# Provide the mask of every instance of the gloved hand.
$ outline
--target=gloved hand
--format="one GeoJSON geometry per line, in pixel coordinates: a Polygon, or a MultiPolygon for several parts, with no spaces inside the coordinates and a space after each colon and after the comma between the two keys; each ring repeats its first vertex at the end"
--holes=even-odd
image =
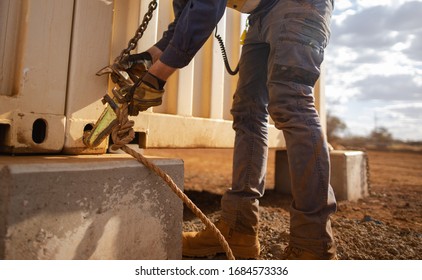
{"type": "Polygon", "coordinates": [[[117,84],[122,88],[128,85],[132,85],[145,75],[149,68],[152,64],[152,59],[151,55],[147,52],[143,52],[135,55],[130,55],[118,63],[113,64],[111,67],[113,71],[111,73],[111,78],[113,82],[117,84]]]}
{"type": "Polygon", "coordinates": [[[131,55],[129,56],[120,63],[125,69],[129,75],[133,82],[135,82],[139,80],[148,70],[152,64],[152,59],[151,55],[147,52],[142,52],[142,53],[131,55]]]}
{"type": "Polygon", "coordinates": [[[132,97],[129,104],[129,115],[133,116],[137,116],[140,111],[144,111],[153,106],[158,106],[162,104],[162,97],[164,93],[164,88],[165,82],[152,74],[148,72],[141,78],[143,79],[139,79],[132,89],[134,92],[131,93],[132,97]]]}

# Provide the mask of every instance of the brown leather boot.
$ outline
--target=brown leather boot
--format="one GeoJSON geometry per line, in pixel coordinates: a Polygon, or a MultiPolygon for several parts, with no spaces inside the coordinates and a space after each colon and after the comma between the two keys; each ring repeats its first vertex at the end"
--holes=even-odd
{"type": "MultiPolygon", "coordinates": [[[[212,256],[221,253],[225,253],[217,238],[210,229],[207,228],[199,232],[183,232],[183,255],[190,257],[199,257],[212,256]]],[[[240,258],[249,259],[258,257],[260,253],[260,246],[257,234],[253,235],[238,232],[231,228],[223,221],[220,221],[215,224],[227,241],[235,257],[240,258]]]]}
{"type": "Polygon", "coordinates": [[[331,248],[326,254],[322,255],[318,255],[310,251],[307,251],[300,248],[294,247],[293,247],[289,245],[285,249],[283,253],[283,257],[282,258],[286,260],[337,260],[337,257],[335,248],[331,248]]]}

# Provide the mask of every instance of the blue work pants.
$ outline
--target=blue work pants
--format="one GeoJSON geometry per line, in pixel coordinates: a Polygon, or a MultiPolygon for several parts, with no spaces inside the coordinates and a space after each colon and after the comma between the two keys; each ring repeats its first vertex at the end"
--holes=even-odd
{"type": "Polygon", "coordinates": [[[259,226],[259,198],[264,195],[265,178],[268,154],[268,121],[270,115],[276,127],[283,131],[289,160],[293,199],[290,210],[290,245],[324,255],[334,243],[329,216],[336,211],[336,200],[330,184],[330,165],[327,144],[314,101],[313,88],[319,76],[325,48],[330,36],[329,25],[333,7],[333,0],[280,0],[267,10],[249,16],[249,27],[240,59],[239,79],[231,111],[233,116],[235,135],[232,187],[222,197],[222,219],[237,230],[247,233],[256,233],[259,226]]]}

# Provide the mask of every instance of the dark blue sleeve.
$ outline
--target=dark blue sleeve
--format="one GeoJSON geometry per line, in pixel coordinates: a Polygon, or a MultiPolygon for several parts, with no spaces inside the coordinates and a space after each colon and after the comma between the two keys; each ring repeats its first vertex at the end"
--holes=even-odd
{"type": "Polygon", "coordinates": [[[207,40],[215,27],[223,15],[226,7],[227,0],[174,0],[173,4],[175,19],[169,26],[167,31],[165,31],[161,40],[157,42],[156,46],[164,52],[160,58],[162,62],[172,67],[181,68],[189,64],[194,56],[207,40]]]}
{"type": "Polygon", "coordinates": [[[173,0],[173,9],[175,18],[173,22],[169,24],[167,29],[168,30],[164,31],[162,38],[154,45],[157,47],[162,51],[166,49],[173,37],[175,28],[182,12],[184,8],[189,1],[190,0],[173,0]]]}

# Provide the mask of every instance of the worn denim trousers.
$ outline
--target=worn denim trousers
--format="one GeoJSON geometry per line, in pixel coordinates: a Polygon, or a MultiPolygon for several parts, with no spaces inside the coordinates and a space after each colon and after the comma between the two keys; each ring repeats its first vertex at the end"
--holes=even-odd
{"type": "Polygon", "coordinates": [[[330,174],[330,166],[328,148],[314,103],[313,87],[320,74],[320,68],[330,34],[329,24],[333,6],[332,0],[280,0],[267,10],[249,16],[250,25],[240,59],[239,79],[231,112],[233,116],[235,135],[232,187],[222,197],[222,219],[237,230],[252,234],[257,232],[259,221],[259,198],[263,196],[268,152],[268,119],[270,115],[278,129],[282,130],[286,141],[292,184],[292,202],[290,212],[290,245],[312,251],[317,254],[324,254],[334,243],[329,216],[336,211],[336,200],[329,182],[330,174]]]}

